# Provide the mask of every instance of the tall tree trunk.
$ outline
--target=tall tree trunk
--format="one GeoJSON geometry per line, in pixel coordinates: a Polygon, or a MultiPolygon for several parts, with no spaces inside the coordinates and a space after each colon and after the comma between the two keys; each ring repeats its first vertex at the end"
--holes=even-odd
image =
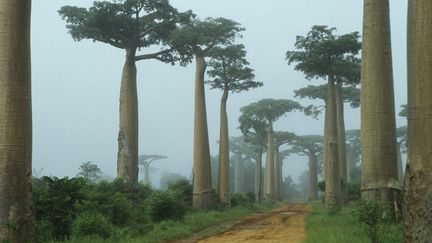
{"type": "Polygon", "coordinates": [[[379,1],[373,0],[364,0],[364,7],[363,32],[363,39],[361,81],[361,113],[362,181],[362,198],[381,201],[388,204],[388,206],[398,212],[400,208],[400,190],[398,180],[396,146],[396,137],[395,114],[392,69],[392,62],[390,32],[389,7],[389,0],[383,0],[379,1]]]}
{"type": "Polygon", "coordinates": [[[409,0],[408,15],[408,130],[408,163],[405,174],[404,207],[405,216],[404,235],[404,242],[429,242],[432,238],[432,161],[432,115],[432,43],[432,2],[428,0],[409,0]]]}
{"type": "Polygon", "coordinates": [[[258,203],[261,202],[262,194],[262,160],[263,146],[259,144],[259,148],[257,150],[257,156],[255,166],[255,192],[256,200],[258,203]]]}
{"type": "MultiPolygon", "coordinates": [[[[325,100],[325,108],[324,127],[324,144],[327,144],[328,134],[329,117],[328,110],[327,108],[328,104],[327,100],[325,100]]],[[[323,146],[323,156],[322,154],[323,162],[323,177],[324,181],[326,180],[327,176],[327,160],[328,162],[327,156],[328,152],[327,150],[327,146],[323,146]]]]}
{"type": "Polygon", "coordinates": [[[325,140],[326,154],[325,158],[324,156],[327,173],[325,180],[325,201],[326,207],[330,209],[330,210],[337,209],[340,205],[341,185],[340,180],[339,169],[338,138],[337,121],[334,80],[333,76],[329,74],[326,112],[328,117],[326,129],[327,129],[326,133],[327,137],[325,140]]]}
{"type": "Polygon", "coordinates": [[[242,161],[242,155],[239,151],[235,156],[234,167],[234,192],[242,192],[243,190],[243,180],[242,161]]]}
{"type": "Polygon", "coordinates": [[[144,184],[149,185],[151,185],[149,174],[150,166],[150,164],[144,164],[144,184]]]}
{"type": "Polygon", "coordinates": [[[346,149],[345,134],[344,111],[344,103],[342,93],[342,84],[338,80],[336,87],[336,96],[337,118],[338,140],[338,149],[340,169],[341,189],[341,202],[346,203],[348,199],[347,176],[347,162],[346,149]]]}
{"type": "Polygon", "coordinates": [[[309,201],[319,200],[318,199],[318,179],[317,160],[316,155],[314,152],[310,151],[309,152],[309,197],[309,201]]]}
{"type": "Polygon", "coordinates": [[[229,88],[225,87],[221,100],[220,111],[220,129],[219,152],[219,162],[218,185],[218,191],[219,201],[224,204],[230,204],[230,189],[229,185],[230,179],[230,170],[229,163],[230,165],[229,156],[229,144],[228,123],[226,107],[228,96],[228,89],[229,88]]]}
{"type": "Polygon", "coordinates": [[[211,179],[210,156],[207,122],[205,97],[204,82],[204,77],[206,66],[203,54],[195,54],[196,65],[195,88],[195,101],[194,124],[194,150],[193,165],[194,169],[193,198],[193,208],[199,210],[205,210],[210,208],[212,202],[211,189],[211,179]]]}
{"type": "Polygon", "coordinates": [[[276,146],[274,154],[275,175],[274,179],[275,187],[275,196],[274,198],[279,201],[282,199],[281,194],[281,184],[282,170],[281,163],[280,159],[279,146],[276,146]]]}
{"type": "Polygon", "coordinates": [[[136,79],[137,73],[135,61],[136,48],[130,48],[126,50],[126,60],[123,69],[122,74],[120,96],[119,123],[118,146],[117,177],[122,179],[125,182],[138,183],[138,109],[137,86],[137,81],[136,79]]]}
{"type": "Polygon", "coordinates": [[[266,169],[266,198],[271,200],[276,198],[275,197],[275,175],[274,156],[274,152],[273,154],[274,149],[273,132],[273,128],[272,121],[269,121],[268,128],[268,135],[267,148],[266,169]]]}
{"type": "Polygon", "coordinates": [[[30,24],[31,0],[16,1],[8,0],[1,0],[0,5],[0,239],[16,242],[33,242],[35,233],[34,226],[34,218],[31,189],[32,159],[32,117],[31,94],[31,71],[30,48],[30,24]]]}

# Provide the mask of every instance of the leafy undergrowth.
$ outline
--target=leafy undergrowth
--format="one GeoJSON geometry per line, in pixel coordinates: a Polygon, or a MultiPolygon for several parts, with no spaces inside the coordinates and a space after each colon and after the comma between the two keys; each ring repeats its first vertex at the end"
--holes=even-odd
{"type": "Polygon", "coordinates": [[[205,228],[225,222],[239,219],[254,212],[264,211],[277,206],[277,204],[271,203],[263,203],[265,204],[253,205],[249,205],[248,207],[240,206],[222,210],[215,210],[199,213],[200,212],[190,213],[181,221],[176,221],[168,220],[148,225],[142,227],[146,227],[144,234],[125,228],[114,229],[114,233],[110,238],[106,239],[95,237],[81,237],[73,238],[65,242],[74,243],[93,243],[106,242],[110,243],[119,242],[129,243],[148,242],[148,243],[157,242],[173,241],[190,236],[205,228]]]}
{"type": "MultiPolygon", "coordinates": [[[[354,243],[364,243],[371,242],[363,226],[359,222],[357,218],[356,211],[358,207],[356,203],[351,203],[344,207],[343,207],[341,211],[335,213],[329,214],[321,202],[312,202],[313,212],[306,217],[305,222],[307,233],[306,243],[341,243],[345,242],[354,243]]],[[[378,234],[378,242],[383,243],[392,243],[403,242],[403,232],[402,223],[397,224],[383,224],[380,228],[378,234]]]]}

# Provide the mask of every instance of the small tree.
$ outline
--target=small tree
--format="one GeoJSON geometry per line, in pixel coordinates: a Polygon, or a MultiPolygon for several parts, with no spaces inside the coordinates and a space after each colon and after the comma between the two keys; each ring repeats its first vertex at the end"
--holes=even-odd
{"type": "Polygon", "coordinates": [[[207,82],[212,89],[219,89],[223,91],[220,108],[220,128],[219,151],[218,191],[219,201],[226,204],[230,204],[229,191],[229,143],[228,124],[227,111],[226,109],[229,92],[237,93],[262,86],[262,82],[253,81],[255,76],[252,69],[248,67],[249,64],[245,58],[246,52],[243,45],[233,45],[225,47],[214,47],[209,53],[210,60],[208,64],[211,69],[207,72],[211,79],[207,82]]]}
{"type": "Polygon", "coordinates": [[[100,169],[97,165],[90,161],[88,161],[86,162],[81,164],[79,168],[79,172],[77,174],[78,177],[81,177],[87,180],[91,181],[95,181],[101,178],[101,175],[102,173],[100,169]]]}
{"type": "Polygon", "coordinates": [[[152,154],[154,155],[143,155],[139,156],[139,165],[143,166],[144,168],[144,184],[150,185],[151,184],[150,179],[149,172],[150,174],[150,164],[155,161],[168,158],[167,156],[152,154]]]}

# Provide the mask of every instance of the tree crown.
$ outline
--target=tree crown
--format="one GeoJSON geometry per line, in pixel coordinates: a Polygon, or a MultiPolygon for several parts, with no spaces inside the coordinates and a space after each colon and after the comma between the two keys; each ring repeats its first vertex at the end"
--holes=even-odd
{"type": "Polygon", "coordinates": [[[248,120],[252,121],[267,122],[273,122],[275,121],[287,113],[296,110],[302,110],[303,108],[299,103],[288,99],[262,99],[262,100],[250,104],[241,108],[242,116],[244,115],[247,116],[248,120]]]}

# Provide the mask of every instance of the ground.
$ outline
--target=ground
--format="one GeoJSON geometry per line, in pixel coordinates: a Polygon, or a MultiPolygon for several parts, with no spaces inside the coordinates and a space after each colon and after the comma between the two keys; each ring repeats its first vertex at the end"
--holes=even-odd
{"type": "MultiPolygon", "coordinates": [[[[313,210],[309,204],[298,203],[284,205],[270,212],[258,213],[235,222],[228,223],[228,225],[223,226],[220,232],[210,236],[198,237],[183,240],[182,243],[190,242],[207,243],[224,243],[245,242],[249,243],[258,242],[275,243],[279,242],[288,243],[299,243],[305,240],[306,232],[304,224],[304,217],[313,210]]],[[[206,235],[206,233],[198,234],[199,235],[206,235]]]]}

